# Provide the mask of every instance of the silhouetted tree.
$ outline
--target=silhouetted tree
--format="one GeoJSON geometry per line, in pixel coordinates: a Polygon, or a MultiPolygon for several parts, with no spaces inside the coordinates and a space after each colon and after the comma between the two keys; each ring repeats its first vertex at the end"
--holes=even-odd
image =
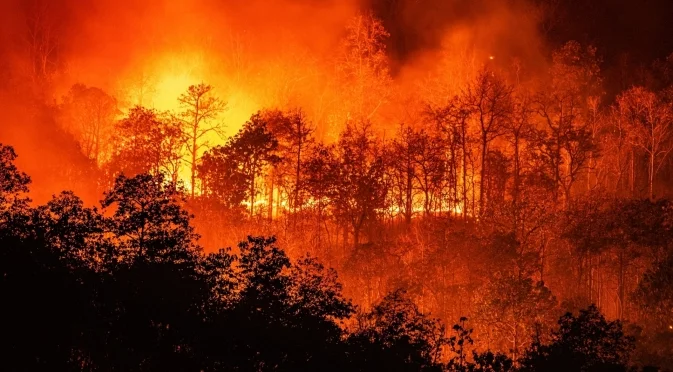
{"type": "Polygon", "coordinates": [[[309,149],[312,145],[314,141],[312,135],[315,129],[307,119],[305,114],[301,109],[298,109],[287,112],[282,112],[276,113],[275,118],[269,121],[269,130],[278,141],[278,149],[279,157],[283,160],[275,167],[279,171],[278,178],[286,178],[283,182],[289,197],[289,205],[292,212],[297,212],[303,205],[305,201],[305,188],[302,169],[309,153],[309,149]]]}
{"type": "Polygon", "coordinates": [[[4,223],[8,223],[12,213],[17,211],[26,207],[29,200],[27,194],[29,190],[30,177],[26,174],[18,170],[14,162],[17,157],[13,147],[4,145],[0,143],[0,220],[4,223]]]}
{"type": "Polygon", "coordinates": [[[99,165],[108,158],[115,118],[118,113],[117,102],[115,98],[109,95],[99,88],[86,86],[81,84],[75,84],[70,89],[61,107],[65,128],[76,137],[85,156],[99,165]]]}
{"type": "Polygon", "coordinates": [[[404,291],[397,290],[388,295],[368,313],[361,315],[358,319],[358,324],[357,328],[347,341],[354,349],[351,361],[360,364],[359,370],[374,370],[372,369],[403,371],[441,371],[440,361],[442,348],[447,344],[444,328],[437,320],[427,318],[406,295],[404,291]]]}
{"type": "Polygon", "coordinates": [[[282,159],[275,153],[278,147],[278,141],[268,127],[269,117],[262,112],[258,112],[252,116],[248,122],[223,146],[219,146],[208,152],[207,157],[201,169],[202,175],[206,181],[208,190],[212,190],[218,195],[231,194],[226,199],[228,204],[232,206],[244,195],[248,199],[250,217],[254,216],[257,193],[257,182],[265,176],[269,167],[274,165],[282,159]]]}
{"type": "Polygon", "coordinates": [[[337,146],[338,162],[337,184],[331,197],[335,212],[340,219],[352,227],[354,247],[360,243],[360,233],[366,225],[375,222],[380,209],[385,206],[386,196],[386,185],[384,181],[385,164],[382,153],[378,144],[372,136],[370,123],[362,123],[359,127],[349,126],[341,135],[337,146]]]}
{"type": "Polygon", "coordinates": [[[198,164],[204,148],[208,148],[208,136],[213,133],[219,135],[220,128],[220,124],[212,121],[217,119],[218,115],[224,111],[227,105],[218,97],[213,95],[213,87],[202,83],[190,86],[178,99],[182,111],[179,116],[182,121],[182,129],[189,158],[186,160],[190,167],[190,191],[192,198],[195,195],[197,170],[198,164]]]}
{"type": "Polygon", "coordinates": [[[168,175],[173,182],[177,182],[177,176],[181,156],[180,150],[183,145],[183,133],[178,123],[170,118],[161,116],[161,114],[152,109],[137,106],[130,110],[129,114],[115,125],[115,147],[109,166],[114,175],[124,174],[131,177],[141,173],[158,174],[162,172],[168,175]]]}
{"type": "Polygon", "coordinates": [[[440,138],[419,130],[415,130],[410,127],[401,126],[398,135],[387,148],[386,160],[387,166],[387,175],[390,179],[390,196],[398,207],[406,223],[410,224],[418,194],[422,195],[424,212],[427,216],[436,209],[438,202],[441,209],[441,191],[446,170],[446,166],[443,155],[444,149],[440,138]]]}
{"type": "Polygon", "coordinates": [[[479,214],[484,215],[486,198],[486,176],[490,143],[504,134],[506,123],[511,120],[512,108],[512,89],[505,80],[494,72],[485,69],[480,72],[475,81],[469,85],[464,97],[464,104],[479,127],[479,136],[481,148],[481,167],[479,200],[479,214]]]}
{"type": "Polygon", "coordinates": [[[590,153],[596,149],[588,145],[592,142],[580,141],[586,138],[586,104],[591,96],[599,96],[600,74],[599,61],[594,47],[590,46],[585,47],[574,41],[570,41],[554,52],[552,58],[553,62],[549,72],[549,86],[538,94],[535,99],[536,111],[546,125],[546,132],[537,132],[536,142],[547,170],[546,173],[556,186],[555,199],[559,197],[558,190],[567,193],[576,179],[576,175],[585,165],[590,153]],[[575,152],[574,159],[568,152],[575,152]]]}
{"type": "Polygon", "coordinates": [[[521,361],[521,371],[627,371],[629,358],[634,346],[633,337],[625,336],[620,321],[607,321],[596,307],[592,305],[575,316],[569,312],[559,319],[559,329],[552,331],[550,343],[546,343],[536,340],[526,352],[521,361]]]}
{"type": "Polygon", "coordinates": [[[646,154],[648,161],[648,178],[649,198],[654,199],[653,185],[655,177],[659,172],[666,158],[673,148],[673,107],[670,102],[665,101],[655,93],[640,87],[635,87],[618,96],[617,103],[620,114],[627,125],[629,141],[637,148],[641,150],[646,154]]]}
{"type": "Polygon", "coordinates": [[[121,176],[116,179],[114,187],[106,193],[102,203],[102,207],[114,214],[108,223],[110,231],[114,233],[119,242],[120,261],[129,264],[139,261],[167,261],[176,263],[181,262],[189,263],[193,260],[192,255],[197,254],[198,248],[194,242],[197,236],[190,225],[190,216],[181,206],[183,195],[174,185],[166,181],[162,175],[141,174],[131,178],[121,176]]]}
{"type": "Polygon", "coordinates": [[[334,146],[327,146],[319,144],[312,148],[311,152],[303,167],[303,172],[305,176],[305,186],[313,207],[316,213],[316,224],[318,239],[318,245],[321,245],[321,226],[324,220],[328,206],[332,203],[332,198],[336,193],[336,187],[338,187],[339,168],[334,146]]]}
{"type": "Polygon", "coordinates": [[[448,341],[448,345],[451,351],[455,355],[450,359],[445,368],[446,371],[465,372],[502,372],[515,371],[514,363],[512,359],[503,354],[487,351],[482,353],[472,350],[471,356],[471,360],[468,359],[467,349],[468,345],[472,345],[474,342],[471,336],[473,330],[466,327],[467,318],[462,317],[459,322],[453,326],[454,336],[449,337],[448,341]]]}

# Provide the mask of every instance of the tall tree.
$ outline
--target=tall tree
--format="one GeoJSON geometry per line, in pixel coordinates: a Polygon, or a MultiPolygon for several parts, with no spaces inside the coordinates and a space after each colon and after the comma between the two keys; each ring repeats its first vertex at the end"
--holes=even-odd
{"type": "Polygon", "coordinates": [[[522,185],[523,162],[525,141],[530,138],[534,123],[533,122],[534,109],[533,105],[532,98],[527,92],[518,92],[513,95],[513,106],[511,120],[506,121],[504,130],[506,138],[512,149],[512,158],[513,168],[512,175],[513,181],[511,194],[513,203],[517,204],[522,185]]]}
{"type": "MultiPolygon", "coordinates": [[[[291,212],[297,212],[304,203],[305,193],[305,189],[302,174],[303,163],[305,162],[310,148],[314,141],[312,135],[315,129],[306,117],[305,113],[300,108],[286,112],[277,112],[269,121],[269,129],[273,135],[278,141],[278,152],[282,161],[276,166],[279,171],[279,176],[286,178],[284,184],[288,190],[291,212]]],[[[269,116],[270,112],[265,115],[269,116]]]]}
{"type": "Polygon", "coordinates": [[[530,278],[520,275],[504,274],[493,277],[483,293],[483,298],[478,308],[478,320],[484,329],[491,336],[495,336],[493,341],[504,341],[506,346],[504,350],[511,350],[513,359],[517,359],[523,346],[527,344],[536,327],[545,326],[554,319],[554,312],[556,305],[556,300],[549,289],[541,282],[535,282],[530,278]]]}
{"type": "Polygon", "coordinates": [[[250,218],[254,216],[256,198],[258,193],[257,182],[265,176],[269,168],[280,161],[280,157],[276,154],[278,147],[278,141],[270,130],[269,125],[270,118],[269,114],[260,111],[252,116],[237,133],[223,146],[219,146],[208,152],[207,161],[201,168],[204,178],[209,180],[208,188],[213,190],[230,185],[234,187],[231,191],[238,191],[232,195],[239,195],[242,191],[239,187],[244,186],[249,205],[250,218]],[[225,184],[218,184],[217,180],[221,177],[232,177],[231,180],[239,183],[233,186],[229,181],[225,184]]]}
{"type": "Polygon", "coordinates": [[[390,145],[387,146],[386,162],[388,166],[387,172],[387,176],[390,180],[390,195],[392,199],[392,204],[398,208],[400,213],[403,217],[406,224],[410,225],[414,212],[417,169],[415,161],[420,149],[417,132],[408,126],[401,125],[397,135],[390,145]]]}
{"type": "Polygon", "coordinates": [[[118,112],[116,99],[109,95],[99,88],[86,86],[81,84],[74,84],[64,99],[62,107],[63,118],[65,127],[76,137],[85,156],[99,165],[106,160],[109,153],[115,118],[118,112]]]}
{"type": "Polygon", "coordinates": [[[357,247],[360,242],[360,234],[366,225],[372,226],[376,221],[379,211],[385,207],[387,188],[384,178],[385,164],[379,145],[373,135],[370,123],[364,122],[357,126],[349,125],[342,133],[337,146],[338,160],[338,168],[337,187],[333,188],[334,193],[332,197],[335,211],[341,220],[351,226],[353,234],[353,244],[357,247]]]}
{"type": "Polygon", "coordinates": [[[567,142],[583,138],[588,122],[586,115],[588,98],[600,95],[600,85],[601,81],[599,63],[595,48],[591,46],[584,47],[575,41],[571,41],[552,53],[552,65],[549,71],[548,86],[539,93],[535,99],[536,111],[546,125],[546,132],[540,132],[538,138],[546,148],[541,150],[546,154],[545,162],[551,179],[556,186],[554,196],[556,200],[560,199],[560,193],[570,189],[569,183],[575,182],[576,176],[572,174],[584,168],[586,160],[594,149],[587,147],[585,141],[581,144],[567,142]],[[575,154],[575,161],[569,160],[568,150],[572,151],[582,148],[581,157],[584,162],[577,162],[579,153],[575,154]]]}
{"type": "Polygon", "coordinates": [[[629,137],[634,146],[643,151],[648,159],[648,193],[651,200],[654,196],[654,181],[666,158],[673,148],[673,105],[660,97],[655,93],[641,87],[635,87],[625,92],[617,98],[619,112],[628,124],[629,137]]]}
{"type": "Polygon", "coordinates": [[[48,85],[62,63],[60,54],[60,33],[62,26],[57,7],[51,2],[41,0],[26,2],[26,32],[24,38],[28,60],[28,73],[34,84],[36,84],[38,89],[42,89],[42,93],[46,93],[48,85]]]}
{"type": "Polygon", "coordinates": [[[114,176],[122,173],[128,176],[134,176],[138,174],[148,172],[153,174],[166,173],[175,183],[179,167],[179,163],[181,156],[180,152],[183,142],[183,133],[178,123],[167,115],[163,115],[152,109],[137,106],[130,110],[127,116],[115,124],[115,148],[109,166],[114,176]]]}
{"type": "Polygon", "coordinates": [[[339,56],[336,63],[339,80],[339,85],[343,90],[341,98],[345,105],[346,120],[362,121],[371,119],[387,99],[389,95],[390,78],[387,63],[387,57],[385,51],[385,41],[389,35],[383,26],[382,22],[374,17],[370,12],[356,16],[346,26],[346,36],[341,44],[339,56]]]}
{"type": "Polygon", "coordinates": [[[189,158],[186,160],[190,167],[190,187],[191,196],[194,197],[196,189],[196,180],[198,163],[203,152],[203,149],[209,145],[207,136],[211,134],[219,134],[221,128],[216,119],[226,108],[226,103],[213,94],[213,87],[203,83],[191,86],[177,99],[180,105],[182,110],[180,117],[182,121],[182,129],[189,158]]]}
{"type": "Polygon", "coordinates": [[[306,190],[312,202],[311,204],[316,212],[316,227],[319,246],[322,242],[321,237],[322,224],[328,207],[332,202],[331,198],[335,196],[339,180],[339,163],[334,146],[326,146],[322,144],[318,144],[312,148],[308,158],[304,164],[302,169],[305,179],[306,190]]]}
{"type": "Polygon", "coordinates": [[[512,89],[505,80],[494,72],[485,69],[480,72],[475,81],[469,85],[465,93],[464,102],[479,127],[480,132],[481,156],[479,213],[483,215],[486,199],[486,177],[488,161],[489,146],[492,141],[503,135],[507,122],[511,120],[512,108],[512,89]]]}
{"type": "MultiPolygon", "coordinates": [[[[469,196],[471,189],[474,197],[474,183],[468,180],[474,180],[475,170],[473,166],[473,144],[475,140],[474,136],[470,129],[471,110],[464,102],[463,97],[455,96],[442,106],[429,108],[427,114],[429,118],[433,123],[445,143],[442,147],[446,150],[447,164],[446,168],[449,188],[449,206],[455,213],[460,214],[466,219],[470,208],[469,196]]],[[[473,213],[475,208],[471,208],[473,213]]]]}

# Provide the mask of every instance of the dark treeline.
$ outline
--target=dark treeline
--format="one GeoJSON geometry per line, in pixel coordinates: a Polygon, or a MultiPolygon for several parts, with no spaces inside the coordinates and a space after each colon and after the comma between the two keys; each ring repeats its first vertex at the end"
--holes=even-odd
{"type": "Polygon", "coordinates": [[[537,332],[531,345],[515,361],[503,354],[471,351],[472,333],[464,318],[448,332],[440,322],[427,316],[401,290],[390,292],[369,310],[361,311],[344,297],[335,272],[308,256],[292,262],[275,244],[275,238],[250,237],[236,247],[204,255],[184,207],[184,194],[163,177],[143,174],[130,178],[119,176],[101,202],[101,209],[85,207],[80,199],[71,192],[63,192],[44,205],[30,208],[28,196],[29,177],[16,168],[14,149],[0,145],[0,291],[4,305],[1,325],[3,370],[60,371],[222,371],[226,370],[271,371],[323,370],[346,371],[628,371],[635,339],[625,335],[620,321],[607,322],[595,306],[561,317],[551,333],[537,332]]]}

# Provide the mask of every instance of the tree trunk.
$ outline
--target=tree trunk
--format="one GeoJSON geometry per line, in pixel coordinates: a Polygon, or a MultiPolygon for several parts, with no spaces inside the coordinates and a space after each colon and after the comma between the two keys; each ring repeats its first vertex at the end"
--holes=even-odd
{"type": "Polygon", "coordinates": [[[269,190],[267,216],[269,221],[273,221],[273,213],[274,191],[274,174],[272,169],[270,177],[270,181],[269,190]]]}
{"type": "Polygon", "coordinates": [[[655,155],[654,151],[650,151],[649,178],[649,196],[650,200],[653,200],[653,191],[654,169],[655,155]]]}
{"type": "Polygon", "coordinates": [[[624,255],[623,250],[620,249],[618,256],[619,263],[618,282],[618,298],[619,304],[618,319],[624,319],[625,292],[625,270],[626,264],[625,266],[624,255]]]}
{"type": "Polygon", "coordinates": [[[514,182],[512,195],[513,203],[516,206],[518,203],[518,199],[520,183],[520,166],[519,143],[519,139],[518,135],[515,135],[514,140],[514,170],[513,179],[514,177],[513,184],[514,182]]]}
{"type": "Polygon", "coordinates": [[[406,193],[405,198],[406,196],[405,205],[405,222],[408,227],[411,223],[411,220],[413,212],[413,199],[412,201],[413,196],[412,189],[413,185],[412,178],[413,171],[409,159],[407,161],[407,172],[406,193]]]}
{"type": "Polygon", "coordinates": [[[480,176],[479,211],[479,215],[483,215],[484,213],[486,177],[486,167],[487,159],[486,159],[488,148],[487,150],[488,143],[487,138],[485,133],[482,137],[482,144],[481,165],[480,176]]]}
{"type": "Polygon", "coordinates": [[[191,154],[191,163],[190,174],[191,186],[190,184],[191,190],[191,197],[194,198],[195,194],[195,181],[196,167],[197,137],[198,125],[196,121],[195,121],[193,130],[192,145],[190,150],[191,154]]]}
{"type": "Polygon", "coordinates": [[[462,176],[463,180],[462,191],[462,205],[463,219],[467,221],[467,184],[468,186],[467,179],[467,153],[466,132],[465,121],[462,124],[462,176]]]}

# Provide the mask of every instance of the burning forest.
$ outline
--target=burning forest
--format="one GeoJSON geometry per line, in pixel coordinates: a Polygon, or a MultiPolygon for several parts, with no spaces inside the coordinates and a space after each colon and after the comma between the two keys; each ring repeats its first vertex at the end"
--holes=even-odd
{"type": "Polygon", "coordinates": [[[673,8],[667,1],[481,0],[151,0],[147,1],[3,0],[0,4],[0,224],[0,286],[5,312],[1,325],[3,370],[155,371],[669,371],[673,363],[673,32],[669,21],[673,8]]]}

